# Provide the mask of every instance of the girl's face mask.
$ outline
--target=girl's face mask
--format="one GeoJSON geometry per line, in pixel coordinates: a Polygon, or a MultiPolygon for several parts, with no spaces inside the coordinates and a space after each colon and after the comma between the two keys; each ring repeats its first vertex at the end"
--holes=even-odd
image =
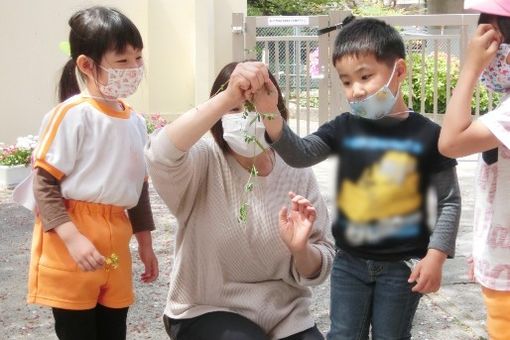
{"type": "Polygon", "coordinates": [[[258,121],[258,116],[256,112],[249,112],[247,117],[244,117],[242,113],[227,114],[222,117],[223,138],[234,152],[242,156],[250,158],[258,155],[268,148],[270,147],[265,140],[265,128],[262,122],[258,121]]]}
{"type": "Polygon", "coordinates": [[[359,101],[350,101],[349,104],[350,104],[352,113],[360,117],[373,120],[377,120],[389,115],[396,102],[400,87],[399,88],[394,96],[389,87],[391,81],[395,72],[396,66],[395,62],[392,73],[387,83],[380,89],[371,95],[359,101]]]}
{"type": "Polygon", "coordinates": [[[135,93],[143,77],[144,71],[144,66],[142,65],[135,68],[107,68],[100,66],[107,74],[108,79],[105,85],[99,83],[99,89],[104,96],[116,98],[125,98],[135,93]]]}
{"type": "Polygon", "coordinates": [[[496,55],[489,65],[483,71],[480,79],[483,84],[488,88],[494,91],[504,93],[510,93],[510,64],[507,63],[507,58],[510,52],[510,44],[501,43],[496,54],[496,55]]]}

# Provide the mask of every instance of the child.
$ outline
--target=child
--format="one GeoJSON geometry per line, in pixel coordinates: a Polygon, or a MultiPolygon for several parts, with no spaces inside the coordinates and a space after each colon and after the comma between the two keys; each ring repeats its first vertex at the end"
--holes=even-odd
{"type": "Polygon", "coordinates": [[[470,43],[465,60],[456,88],[448,105],[439,143],[440,152],[453,158],[481,152],[476,187],[473,254],[474,277],[482,286],[482,292],[487,309],[487,322],[488,332],[491,339],[510,339],[510,277],[508,273],[510,266],[510,240],[507,235],[510,229],[510,216],[508,206],[510,199],[509,177],[510,173],[510,99],[505,96],[497,108],[473,122],[471,115],[471,99],[480,75],[483,83],[490,89],[506,94],[510,93],[510,2],[505,0],[465,1],[465,8],[480,11],[479,25],[470,43]]]}
{"type": "MultiPolygon", "coordinates": [[[[421,294],[437,291],[440,287],[443,264],[447,256],[453,256],[460,211],[460,198],[455,169],[456,161],[440,155],[437,148],[440,127],[428,119],[407,109],[400,93],[400,84],[406,78],[405,48],[402,39],[394,28],[377,19],[349,19],[344,24],[335,41],[333,60],[352,110],[321,126],[318,131],[302,139],[292,132],[280,117],[264,121],[268,135],[275,149],[289,165],[297,167],[312,166],[334,153],[341,159],[337,179],[337,217],[332,228],[338,250],[332,270],[331,285],[331,328],[327,339],[367,339],[370,327],[374,339],[409,339],[412,322],[421,294]],[[427,189],[432,186],[436,189],[438,216],[432,234],[427,224],[427,189]]],[[[255,93],[255,104],[259,112],[276,112],[266,90],[255,93]]]]}
{"type": "Polygon", "coordinates": [[[133,303],[131,260],[129,244],[132,233],[136,234],[140,257],[145,266],[141,281],[150,282],[158,277],[158,263],[153,251],[150,231],[154,228],[148,193],[147,174],[142,152],[147,138],[144,120],[117,97],[126,97],[135,92],[143,75],[142,44],[141,35],[133,23],[117,10],[103,7],[94,7],[75,13],[69,21],[71,58],[64,68],[59,89],[61,103],[52,110],[43,121],[39,144],[35,151],[35,168],[34,193],[39,212],[35,220],[29,276],[28,302],[52,307],[58,339],[125,339],[128,306],[133,303]],[[80,93],[76,73],[86,88],[80,93]]]}

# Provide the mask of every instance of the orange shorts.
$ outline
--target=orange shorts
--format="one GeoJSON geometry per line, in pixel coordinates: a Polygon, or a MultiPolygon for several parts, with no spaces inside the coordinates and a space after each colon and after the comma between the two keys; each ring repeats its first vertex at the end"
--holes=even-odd
{"type": "Polygon", "coordinates": [[[82,234],[90,240],[101,254],[106,257],[116,254],[119,260],[117,269],[102,268],[95,271],[85,272],[80,270],[57,233],[53,231],[44,232],[39,218],[36,218],[33,235],[29,276],[29,282],[28,303],[35,303],[63,309],[78,310],[92,309],[98,304],[113,308],[121,308],[129,306],[134,300],[132,281],[132,268],[129,244],[132,233],[132,227],[124,209],[120,207],[76,201],[66,202],[71,220],[82,234]]]}
{"type": "Polygon", "coordinates": [[[498,291],[482,287],[482,293],[487,311],[487,328],[490,340],[506,340],[510,339],[510,291],[498,291]]]}

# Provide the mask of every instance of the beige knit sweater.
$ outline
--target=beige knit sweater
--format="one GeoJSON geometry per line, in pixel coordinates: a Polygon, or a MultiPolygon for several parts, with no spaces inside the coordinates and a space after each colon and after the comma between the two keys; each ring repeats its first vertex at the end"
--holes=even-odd
{"type": "Polygon", "coordinates": [[[258,177],[253,192],[245,194],[243,188],[250,174],[231,157],[223,153],[212,139],[201,139],[187,153],[178,150],[163,131],[152,136],[146,152],[151,177],[156,190],[178,220],[174,259],[165,314],[172,318],[189,318],[213,311],[230,311],[243,315],[258,324],[274,339],[282,338],[312,327],[315,323],[309,311],[311,292],[307,286],[320,284],[329,275],[334,255],[333,244],[325,238],[326,229],[330,227],[326,207],[311,169],[296,169],[288,167],[277,155],[273,170],[267,177],[258,177]],[[322,267],[319,275],[312,280],[301,277],[294,267],[290,252],[279,236],[278,213],[281,207],[289,204],[288,194],[290,190],[309,198],[318,211],[311,240],[322,255],[322,267]],[[248,220],[246,224],[239,223],[237,219],[240,204],[246,200],[249,205],[248,220]]]}

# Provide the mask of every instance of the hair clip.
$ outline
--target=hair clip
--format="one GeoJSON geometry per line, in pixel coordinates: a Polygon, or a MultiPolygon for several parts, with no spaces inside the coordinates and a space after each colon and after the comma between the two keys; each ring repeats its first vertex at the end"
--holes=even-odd
{"type": "Polygon", "coordinates": [[[337,29],[341,29],[343,25],[343,23],[342,23],[332,26],[326,28],[320,29],[317,31],[317,35],[320,35],[328,33],[337,29]]]}
{"type": "Polygon", "coordinates": [[[346,17],[345,17],[343,21],[340,23],[336,25],[321,29],[319,29],[317,35],[321,35],[327,33],[328,33],[337,29],[340,29],[351,22],[355,19],[355,16],[351,15],[350,15],[346,17]]]}

